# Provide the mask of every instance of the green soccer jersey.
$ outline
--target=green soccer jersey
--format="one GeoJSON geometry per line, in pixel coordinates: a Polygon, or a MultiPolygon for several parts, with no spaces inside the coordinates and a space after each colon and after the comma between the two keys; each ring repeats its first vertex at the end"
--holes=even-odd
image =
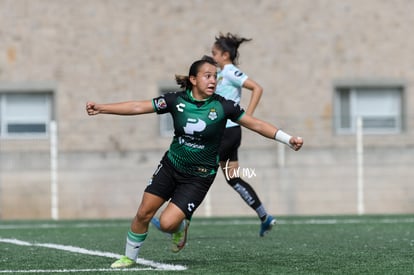
{"type": "Polygon", "coordinates": [[[172,93],[168,93],[164,95],[153,99],[153,107],[158,114],[171,113],[174,123],[174,136],[167,155],[169,159],[178,170],[191,175],[204,176],[216,174],[218,166],[218,151],[227,119],[237,122],[244,115],[244,110],[235,102],[214,94],[209,98],[204,101],[196,101],[191,94],[190,90],[172,93]]]}

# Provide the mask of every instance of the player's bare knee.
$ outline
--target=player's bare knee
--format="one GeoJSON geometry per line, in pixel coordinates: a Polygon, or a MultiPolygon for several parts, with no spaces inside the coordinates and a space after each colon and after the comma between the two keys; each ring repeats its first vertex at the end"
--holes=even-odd
{"type": "Polygon", "coordinates": [[[141,211],[138,211],[135,217],[135,220],[140,223],[149,223],[152,217],[153,217],[153,213],[151,212],[144,211],[140,210],[141,211]]]}
{"type": "Polygon", "coordinates": [[[177,224],[175,221],[171,221],[166,219],[160,219],[160,227],[162,231],[166,232],[173,233],[177,231],[180,225],[180,223],[177,224]]]}

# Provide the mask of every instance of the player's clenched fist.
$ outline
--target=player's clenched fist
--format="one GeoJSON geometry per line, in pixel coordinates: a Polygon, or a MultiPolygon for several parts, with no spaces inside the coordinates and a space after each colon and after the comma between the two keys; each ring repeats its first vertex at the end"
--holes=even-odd
{"type": "Polygon", "coordinates": [[[88,115],[95,115],[99,113],[99,111],[96,107],[96,104],[93,102],[87,102],[86,105],[86,110],[88,115]]]}
{"type": "Polygon", "coordinates": [[[292,137],[289,142],[290,143],[290,147],[294,150],[296,151],[300,150],[303,144],[303,138],[299,137],[292,137]]]}

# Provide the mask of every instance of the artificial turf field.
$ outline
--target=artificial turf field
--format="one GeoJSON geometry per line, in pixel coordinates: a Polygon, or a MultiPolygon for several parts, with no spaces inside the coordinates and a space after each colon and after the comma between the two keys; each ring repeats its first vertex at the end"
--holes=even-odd
{"type": "Polygon", "coordinates": [[[124,252],[126,234],[130,220],[22,221],[0,221],[0,274],[70,274],[235,274],[414,274],[414,215],[382,216],[334,216],[304,217],[279,217],[278,223],[270,233],[261,239],[258,235],[259,224],[257,218],[194,218],[189,229],[189,236],[186,248],[177,254],[170,252],[169,238],[150,225],[149,235],[140,253],[139,264],[133,268],[124,270],[114,270],[109,268],[110,264],[124,252]]]}

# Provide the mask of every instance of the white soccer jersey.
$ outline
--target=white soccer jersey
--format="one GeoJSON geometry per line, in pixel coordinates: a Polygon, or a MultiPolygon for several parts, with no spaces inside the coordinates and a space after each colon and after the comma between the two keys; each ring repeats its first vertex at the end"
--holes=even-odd
{"type": "MultiPolygon", "coordinates": [[[[235,102],[240,104],[242,87],[248,76],[245,74],[238,68],[233,64],[226,64],[223,69],[218,71],[216,93],[228,99],[235,101],[235,102]]],[[[226,127],[232,127],[239,125],[228,119],[226,127]]]]}

